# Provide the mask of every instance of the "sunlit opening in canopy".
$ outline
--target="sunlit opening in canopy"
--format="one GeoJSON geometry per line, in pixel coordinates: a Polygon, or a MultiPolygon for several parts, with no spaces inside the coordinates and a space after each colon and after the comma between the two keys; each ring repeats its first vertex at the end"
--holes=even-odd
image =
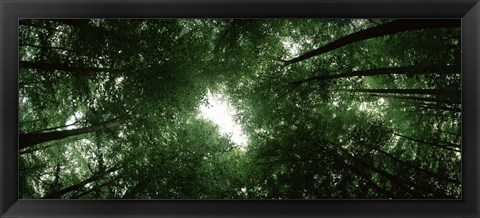
{"type": "Polygon", "coordinates": [[[75,112],[74,115],[70,116],[70,117],[65,124],[67,130],[76,129],[78,128],[78,126],[77,124],[76,126],[77,120],[79,120],[83,117],[83,113],[79,112],[75,112]]]}
{"type": "Polygon", "coordinates": [[[232,105],[227,101],[226,102],[225,97],[218,93],[211,93],[209,90],[206,97],[207,101],[201,105],[200,104],[199,111],[200,112],[199,117],[205,119],[210,120],[218,126],[221,134],[228,136],[231,140],[233,142],[241,148],[243,148],[247,145],[248,139],[241,126],[235,119],[236,111],[232,105]]]}

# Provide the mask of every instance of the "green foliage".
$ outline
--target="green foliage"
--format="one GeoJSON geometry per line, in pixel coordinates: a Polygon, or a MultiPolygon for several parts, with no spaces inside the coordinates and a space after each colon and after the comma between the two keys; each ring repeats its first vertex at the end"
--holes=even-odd
{"type": "Polygon", "coordinates": [[[384,199],[455,199],[461,197],[461,117],[460,28],[437,28],[412,30],[353,42],[325,53],[287,65],[287,61],[354,33],[391,22],[391,20],[363,19],[171,19],[160,20],[124,19],[36,20],[22,19],[20,23],[19,131],[20,135],[20,197],[24,199],[51,198],[76,199],[384,199]],[[209,101],[207,92],[219,93],[235,107],[237,121],[248,135],[248,145],[241,147],[220,131],[220,127],[199,115],[199,106],[209,101]],[[445,71],[388,72],[380,70],[374,74],[358,73],[369,70],[408,67],[419,69],[455,69],[459,70],[445,71]]]}

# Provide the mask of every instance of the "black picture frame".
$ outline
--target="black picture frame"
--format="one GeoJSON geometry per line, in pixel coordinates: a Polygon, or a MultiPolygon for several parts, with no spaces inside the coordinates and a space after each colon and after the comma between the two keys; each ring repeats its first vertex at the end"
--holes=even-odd
{"type": "Polygon", "coordinates": [[[480,197],[479,193],[480,139],[479,125],[480,97],[480,0],[296,0],[157,0],[111,0],[1,0],[0,7],[1,22],[0,27],[1,38],[0,111],[0,217],[171,217],[479,217],[480,197]],[[462,200],[18,200],[18,34],[18,22],[19,18],[458,18],[462,20],[462,182],[462,200]]]}

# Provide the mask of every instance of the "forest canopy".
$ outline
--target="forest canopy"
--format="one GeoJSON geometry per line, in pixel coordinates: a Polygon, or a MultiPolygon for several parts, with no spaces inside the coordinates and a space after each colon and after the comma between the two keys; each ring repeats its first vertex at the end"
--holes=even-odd
{"type": "Polygon", "coordinates": [[[124,19],[21,19],[19,23],[19,198],[24,199],[461,199],[461,63],[460,19],[124,19]]]}

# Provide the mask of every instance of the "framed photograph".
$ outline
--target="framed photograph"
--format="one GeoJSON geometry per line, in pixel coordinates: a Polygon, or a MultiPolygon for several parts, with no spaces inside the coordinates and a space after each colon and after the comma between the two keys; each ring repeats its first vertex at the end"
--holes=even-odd
{"type": "Polygon", "coordinates": [[[216,0],[194,1],[54,1],[2,1],[0,7],[1,21],[0,194],[0,217],[364,217],[479,217],[479,116],[480,4],[478,0],[382,1],[224,1],[216,0]]]}

